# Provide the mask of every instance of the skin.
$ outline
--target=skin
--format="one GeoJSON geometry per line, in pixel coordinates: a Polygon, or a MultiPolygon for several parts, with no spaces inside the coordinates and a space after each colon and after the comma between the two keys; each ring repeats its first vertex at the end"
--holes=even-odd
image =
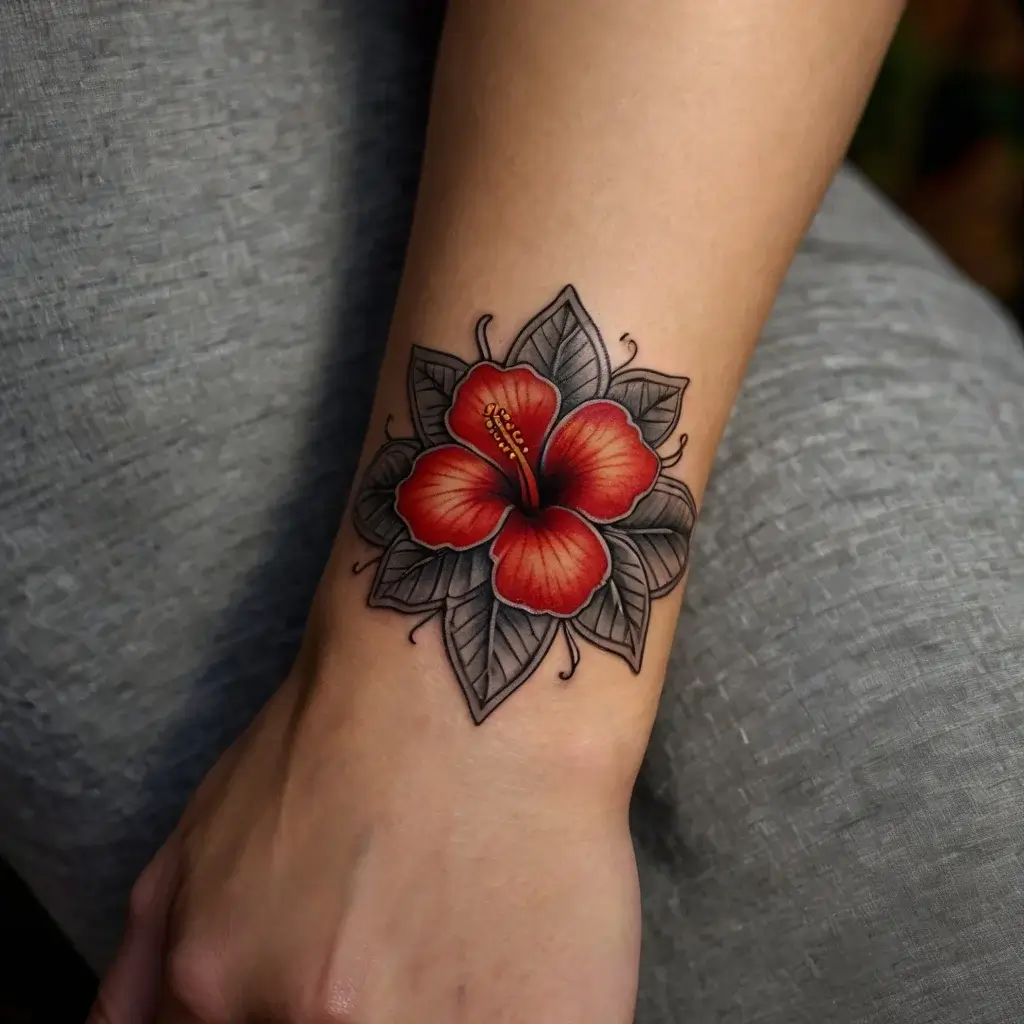
{"type": "MultiPolygon", "coordinates": [[[[531,679],[479,729],[470,720],[435,627],[421,630],[416,647],[405,642],[408,619],[366,606],[367,577],[352,577],[351,564],[368,553],[345,520],[318,592],[301,655],[278,694],[203,782],[174,833],[135,887],[123,946],[104,983],[92,1024],[241,1024],[249,1021],[453,1024],[625,1024],[633,1019],[639,940],[639,894],[627,823],[627,804],[655,711],[683,588],[654,604],[643,670],[638,678],[618,659],[588,646],[571,685],[558,682],[568,656],[558,643],[531,679]]],[[[367,446],[369,458],[391,413],[398,433],[410,433],[403,377],[414,340],[474,359],[472,324],[482,310],[493,310],[492,341],[502,354],[519,326],[572,280],[608,340],[629,331],[640,345],[643,366],[691,377],[681,425],[691,438],[678,474],[699,498],[746,362],[801,234],[843,153],[900,11],[897,0],[559,0],[457,0],[451,3],[440,57],[419,204],[367,446]]]]}

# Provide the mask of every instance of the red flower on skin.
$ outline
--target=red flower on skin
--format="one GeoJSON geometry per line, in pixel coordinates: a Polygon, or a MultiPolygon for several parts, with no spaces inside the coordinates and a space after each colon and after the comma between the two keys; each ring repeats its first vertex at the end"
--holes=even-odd
{"type": "Polygon", "coordinates": [[[506,369],[489,362],[476,363],[456,387],[445,421],[456,443],[429,448],[418,456],[410,476],[397,486],[396,509],[416,541],[426,547],[465,550],[490,540],[493,586],[500,600],[533,613],[570,617],[579,612],[609,576],[611,565],[607,545],[593,524],[612,523],[628,515],[657,480],[661,463],[624,407],[607,399],[586,401],[557,422],[561,399],[556,386],[525,364],[506,369]]]}

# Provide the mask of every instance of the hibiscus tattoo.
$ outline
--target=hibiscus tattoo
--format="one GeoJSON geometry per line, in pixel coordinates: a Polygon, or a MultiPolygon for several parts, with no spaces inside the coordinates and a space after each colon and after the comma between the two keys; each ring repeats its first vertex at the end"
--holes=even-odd
{"type": "Polygon", "coordinates": [[[682,459],[686,434],[667,457],[657,453],[674,435],[689,379],[630,367],[638,345],[624,334],[631,355],[613,374],[604,341],[571,285],[519,332],[503,362],[494,360],[487,337],[488,315],[476,325],[480,359],[472,364],[440,351],[415,346],[410,362],[407,390],[416,437],[386,439],[362,479],[354,507],[354,524],[363,539],[385,551],[355,570],[377,565],[368,604],[423,616],[408,634],[440,615],[444,647],[478,725],[537,669],[560,631],[568,647],[571,677],[580,660],[578,637],[623,658],[636,674],[640,671],[653,599],[669,593],[684,577],[697,510],[687,485],[663,473],[682,459]]]}

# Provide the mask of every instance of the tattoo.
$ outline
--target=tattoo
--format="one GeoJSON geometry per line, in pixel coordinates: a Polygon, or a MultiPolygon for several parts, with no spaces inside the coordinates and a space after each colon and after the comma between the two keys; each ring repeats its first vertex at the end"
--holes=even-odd
{"type": "Polygon", "coordinates": [[[367,604],[419,616],[408,637],[438,615],[445,649],[477,725],[531,676],[562,631],[570,665],[559,677],[569,679],[580,660],[579,638],[623,658],[636,674],[641,668],[652,600],[666,595],[684,578],[697,511],[689,488],[663,471],[681,460],[688,435],[682,434],[670,455],[656,453],[673,438],[689,379],[631,367],[639,346],[628,334],[621,337],[630,357],[613,374],[603,338],[571,285],[521,330],[501,363],[494,358],[488,338],[489,315],[479,319],[475,333],[480,357],[472,364],[440,351],[414,346],[408,370],[408,396],[415,437],[388,437],[365,472],[354,505],[354,524],[364,540],[384,551],[355,570],[377,565],[367,604]]]}

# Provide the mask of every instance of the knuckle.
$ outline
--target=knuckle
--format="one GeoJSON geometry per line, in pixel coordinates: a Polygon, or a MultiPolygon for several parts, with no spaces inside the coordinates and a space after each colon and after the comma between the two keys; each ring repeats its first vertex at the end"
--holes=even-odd
{"type": "Polygon", "coordinates": [[[175,878],[177,862],[176,852],[170,839],[155,855],[137,878],[129,895],[128,913],[131,920],[147,919],[164,912],[175,878]]]}
{"type": "Polygon", "coordinates": [[[231,1009],[228,1004],[222,959],[215,951],[216,947],[212,944],[186,940],[172,947],[165,956],[163,981],[165,992],[190,1014],[207,1024],[228,1024],[231,1019],[231,1009]]]}

